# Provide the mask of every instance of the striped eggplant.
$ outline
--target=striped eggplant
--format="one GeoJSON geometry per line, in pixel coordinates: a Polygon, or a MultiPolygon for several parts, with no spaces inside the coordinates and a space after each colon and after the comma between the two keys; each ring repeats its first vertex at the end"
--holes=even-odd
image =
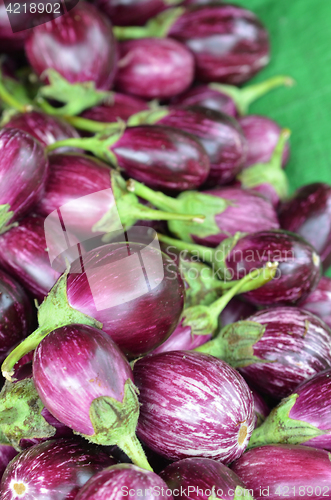
{"type": "MultiPolygon", "coordinates": [[[[136,26],[144,25],[148,20],[164,10],[169,6],[167,0],[96,0],[95,3],[99,9],[109,17],[114,25],[119,26],[136,26]]],[[[172,4],[180,2],[174,1],[172,4]]]]}
{"type": "Polygon", "coordinates": [[[132,464],[119,464],[107,468],[93,476],[83,487],[79,492],[75,500],[103,500],[107,497],[107,500],[126,500],[129,494],[131,500],[139,500],[142,496],[147,500],[156,500],[160,498],[174,499],[168,490],[166,483],[156,474],[150,471],[144,470],[132,464]]]}
{"type": "Polygon", "coordinates": [[[262,397],[255,389],[250,386],[250,390],[251,390],[254,401],[254,410],[256,414],[257,418],[256,423],[256,427],[258,427],[262,424],[269,414],[270,413],[270,409],[269,407],[262,397]]]}
{"type": "Polygon", "coordinates": [[[86,119],[100,122],[111,123],[120,120],[127,121],[129,117],[135,114],[149,109],[148,104],[144,101],[135,97],[120,93],[114,92],[111,99],[106,102],[93,107],[84,111],[81,116],[86,119]]]}
{"type": "Polygon", "coordinates": [[[272,445],[255,448],[247,452],[239,459],[231,465],[231,469],[240,477],[255,500],[269,499],[274,500],[285,497],[291,500],[319,500],[325,496],[330,496],[331,470],[330,454],[326,451],[297,445],[272,445]]]}
{"type": "Polygon", "coordinates": [[[322,276],[315,290],[310,293],[303,302],[300,302],[300,308],[304,309],[319,317],[321,319],[331,328],[331,278],[326,276],[322,276]]]}
{"type": "Polygon", "coordinates": [[[256,312],[256,308],[252,305],[237,298],[233,298],[229,303],[224,309],[221,314],[220,317],[221,326],[223,327],[241,320],[245,320],[248,317],[252,315],[256,312]]]}
{"type": "Polygon", "coordinates": [[[16,449],[11,446],[7,445],[0,445],[0,481],[7,466],[12,459],[19,453],[16,449]]]}
{"type": "Polygon", "coordinates": [[[149,356],[139,359],[134,365],[133,370],[135,383],[139,390],[140,413],[137,430],[138,437],[150,448],[168,459],[177,460],[193,456],[209,458],[226,463],[231,462],[243,454],[255,424],[255,419],[253,399],[249,388],[239,373],[224,362],[208,355],[190,351],[173,351],[149,356]]]}

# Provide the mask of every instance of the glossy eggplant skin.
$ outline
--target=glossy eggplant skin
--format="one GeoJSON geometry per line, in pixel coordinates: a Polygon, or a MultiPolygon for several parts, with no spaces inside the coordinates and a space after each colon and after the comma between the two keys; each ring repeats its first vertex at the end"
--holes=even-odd
{"type": "Polygon", "coordinates": [[[154,354],[173,351],[178,350],[192,350],[202,345],[207,342],[211,339],[212,335],[196,335],[192,334],[192,328],[188,325],[184,327],[181,321],[168,339],[155,349],[151,352],[154,354]]]}
{"type": "Polygon", "coordinates": [[[146,184],[151,188],[176,192],[198,188],[206,179],[210,170],[209,158],[204,149],[192,135],[169,127],[152,125],[142,125],[134,127],[127,128],[123,135],[111,149],[115,154],[119,165],[124,171],[126,175],[146,184]]]}
{"type": "Polygon", "coordinates": [[[192,88],[180,95],[173,98],[170,102],[174,105],[185,106],[200,106],[212,110],[224,113],[235,118],[237,115],[237,109],[235,103],[231,97],[216,90],[211,89],[208,85],[199,85],[192,88]]]}
{"type": "Polygon", "coordinates": [[[17,450],[11,446],[7,445],[0,445],[0,480],[7,466],[12,459],[18,454],[17,450]]]}
{"type": "Polygon", "coordinates": [[[321,274],[320,258],[312,246],[298,235],[284,230],[262,231],[242,237],[225,258],[225,262],[229,273],[233,279],[242,279],[250,270],[263,267],[268,262],[278,262],[278,270],[275,278],[260,288],[244,294],[245,299],[256,305],[293,305],[307,296],[318,284],[321,274]]]}
{"type": "Polygon", "coordinates": [[[253,495],[256,500],[261,500],[267,497],[271,500],[276,500],[285,496],[291,500],[307,499],[319,500],[323,495],[330,496],[331,468],[330,458],[328,451],[297,445],[268,445],[255,448],[247,452],[231,465],[231,469],[239,476],[253,495]]]}
{"type": "Polygon", "coordinates": [[[192,53],[182,44],[175,40],[168,38],[145,38],[137,40],[130,40],[119,43],[120,58],[115,83],[117,90],[121,92],[130,94],[147,99],[164,99],[172,97],[184,91],[192,84],[194,76],[194,59],[192,53]]]}
{"type": "Polygon", "coordinates": [[[140,391],[139,400],[141,404],[137,435],[150,448],[170,460],[178,460],[192,456],[211,458],[226,464],[234,460],[244,452],[255,423],[253,400],[249,388],[239,373],[224,362],[212,356],[190,351],[173,351],[147,356],[137,361],[133,369],[135,383],[140,391]]]}
{"type": "Polygon", "coordinates": [[[138,500],[142,497],[142,493],[145,492],[143,496],[145,500],[156,500],[159,498],[166,498],[173,500],[172,494],[166,494],[167,485],[158,475],[153,472],[142,469],[132,464],[125,463],[112,466],[98,473],[89,480],[77,495],[76,500],[103,500],[107,498],[107,500],[126,500],[129,494],[132,500],[138,500]]]}
{"type": "Polygon", "coordinates": [[[132,115],[149,109],[147,103],[141,99],[128,95],[117,92],[114,93],[112,102],[100,104],[83,112],[82,117],[99,122],[111,123],[120,120],[127,121],[132,115]]]}
{"type": "Polygon", "coordinates": [[[257,417],[256,422],[256,427],[259,427],[270,413],[270,409],[267,404],[262,397],[254,388],[250,387],[254,401],[254,410],[257,417]]]}
{"type": "Polygon", "coordinates": [[[331,366],[331,331],[323,321],[307,311],[294,307],[276,307],[257,312],[246,320],[265,325],[265,331],[261,339],[253,345],[253,352],[255,356],[268,362],[258,362],[239,369],[244,378],[262,394],[267,394],[278,400],[291,394],[301,382],[331,366]]]}
{"type": "Polygon", "coordinates": [[[196,76],[199,81],[208,82],[223,82],[237,85],[245,82],[261,70],[269,61],[269,43],[267,31],[252,12],[233,5],[209,5],[205,6],[188,7],[185,13],[180,16],[170,29],[169,35],[185,44],[194,53],[196,65],[196,76]]]}
{"type": "Polygon", "coordinates": [[[210,162],[210,172],[206,181],[206,185],[212,186],[226,184],[233,180],[243,167],[246,159],[247,149],[246,140],[240,127],[235,119],[223,113],[205,109],[199,106],[192,106],[183,108],[171,108],[169,114],[160,120],[158,124],[180,129],[195,136],[203,146],[208,155],[210,162]]]}
{"type": "Polygon", "coordinates": [[[304,301],[299,304],[301,308],[308,311],[317,316],[321,319],[331,328],[331,278],[326,276],[322,276],[315,290],[310,293],[304,301]]]}
{"type": "Polygon", "coordinates": [[[98,11],[96,7],[86,2],[80,1],[72,10],[50,22],[35,27],[25,42],[25,51],[30,64],[40,78],[45,69],[53,68],[71,83],[94,81],[97,88],[106,90],[110,88],[114,79],[117,61],[117,48],[110,21],[98,11]]]}
{"type": "Polygon", "coordinates": [[[24,43],[29,33],[29,30],[19,31],[13,34],[12,28],[9,21],[8,14],[6,10],[6,6],[4,0],[0,0],[0,52],[15,52],[24,48],[24,43]]]}
{"type": "Polygon", "coordinates": [[[161,0],[94,0],[97,7],[109,17],[114,25],[119,26],[129,26],[144,25],[148,20],[164,10],[167,7],[165,2],[161,0]]]}
{"type": "Polygon", "coordinates": [[[103,324],[103,330],[110,336],[126,355],[132,358],[145,354],[158,346],[170,335],[177,325],[184,306],[184,285],[176,265],[162,252],[146,245],[135,243],[126,244],[122,243],[114,243],[92,250],[84,255],[84,272],[81,272],[81,264],[79,259],[72,266],[67,281],[67,298],[70,306],[94,318],[103,324]]]}
{"type": "Polygon", "coordinates": [[[214,495],[225,500],[232,500],[234,492],[237,486],[245,488],[244,484],[238,476],[230,469],[220,462],[206,458],[194,458],[180,460],[169,465],[161,472],[160,476],[167,484],[170,489],[176,494],[175,497],[181,500],[187,498],[190,500],[209,500],[208,492],[214,488],[214,495]]]}
{"type": "Polygon", "coordinates": [[[96,473],[106,467],[113,465],[115,461],[99,448],[93,445],[88,444],[77,438],[68,440],[50,440],[25,450],[15,457],[5,471],[1,485],[1,500],[15,500],[19,498],[41,500],[73,500],[82,486],[96,473]]]}
{"type": "Polygon", "coordinates": [[[46,408],[59,420],[76,432],[90,436],[95,434],[89,411],[93,400],[100,397],[107,396],[122,402],[124,395],[124,386],[126,381],[133,378],[129,363],[114,342],[101,330],[83,325],[74,325],[56,329],[43,339],[35,351],[33,363],[33,379],[39,396],[46,408]]]}
{"type": "Polygon", "coordinates": [[[251,304],[245,302],[235,297],[233,298],[223,310],[220,316],[220,321],[222,327],[241,320],[245,320],[249,316],[250,316],[256,312],[256,308],[251,304]]]}
{"type": "Polygon", "coordinates": [[[23,288],[13,278],[0,269],[0,363],[2,363],[11,349],[28,335],[33,329],[35,318],[33,307],[31,302],[23,288]]]}
{"type": "Polygon", "coordinates": [[[13,116],[4,126],[6,128],[15,128],[23,131],[29,134],[40,142],[43,146],[47,146],[55,142],[69,138],[79,137],[78,133],[71,125],[57,117],[51,116],[38,111],[31,111],[26,113],[19,113],[13,116]]]}
{"type": "Polygon", "coordinates": [[[316,250],[320,254],[324,270],[328,268],[331,262],[331,186],[323,183],[313,183],[299,188],[292,199],[281,206],[279,216],[281,227],[287,230],[297,233],[307,240],[316,250]]]}
{"type": "Polygon", "coordinates": [[[48,163],[44,149],[38,141],[28,134],[20,130],[13,128],[9,128],[0,130],[0,205],[5,204],[10,204],[9,210],[14,212],[11,218],[8,222],[12,222],[17,220],[29,212],[33,207],[42,197],[48,169],[48,163]]]}

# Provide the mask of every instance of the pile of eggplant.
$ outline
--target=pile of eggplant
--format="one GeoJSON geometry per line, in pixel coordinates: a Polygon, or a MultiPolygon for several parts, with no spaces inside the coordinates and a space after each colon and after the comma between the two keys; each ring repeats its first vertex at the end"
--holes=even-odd
{"type": "Polygon", "coordinates": [[[27,3],[14,30],[12,4],[0,0],[0,360],[2,370],[0,400],[0,500],[64,500],[187,499],[194,500],[314,499],[331,496],[331,279],[323,274],[331,264],[331,187],[321,182],[304,186],[291,197],[285,167],[290,156],[289,129],[265,116],[249,115],[250,104],[270,91],[285,92],[295,82],[283,74],[255,83],[246,83],[270,62],[269,33],[254,13],[236,5],[198,0],[96,0],[67,5],[62,16],[43,9],[27,3]]]}

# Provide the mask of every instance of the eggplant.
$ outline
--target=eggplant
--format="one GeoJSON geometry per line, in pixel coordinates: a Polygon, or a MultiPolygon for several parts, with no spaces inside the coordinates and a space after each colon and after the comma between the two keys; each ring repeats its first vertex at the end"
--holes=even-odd
{"type": "Polygon", "coordinates": [[[151,18],[166,9],[168,6],[167,2],[164,0],[96,0],[95,3],[99,9],[109,17],[114,25],[119,26],[143,25],[151,18]]]}
{"type": "Polygon", "coordinates": [[[13,500],[19,498],[41,500],[73,500],[82,486],[95,474],[104,468],[115,464],[114,460],[96,446],[85,443],[77,439],[70,440],[51,440],[33,447],[20,453],[9,464],[3,476],[0,493],[2,500],[13,500]]]}
{"type": "Polygon", "coordinates": [[[169,338],[159,346],[151,352],[154,354],[179,350],[192,350],[202,345],[210,340],[212,336],[211,334],[203,335],[195,335],[192,331],[192,327],[189,325],[184,326],[182,321],[181,321],[169,338]]]}
{"type": "Polygon", "coordinates": [[[102,246],[88,252],[71,265],[70,274],[66,272],[62,275],[40,307],[38,312],[39,328],[13,351],[9,355],[3,365],[3,370],[10,381],[10,373],[16,362],[27,353],[34,349],[47,334],[56,328],[77,323],[102,328],[118,345],[125,354],[132,358],[145,354],[162,343],[176,328],[184,306],[184,285],[176,265],[154,246],[135,243],[120,242],[102,246]]]}
{"type": "Polygon", "coordinates": [[[94,328],[82,325],[74,325],[56,329],[43,339],[35,351],[33,362],[33,379],[40,399],[53,416],[91,442],[104,445],[118,445],[132,460],[136,464],[151,470],[140,444],[135,434],[139,412],[139,406],[131,368],[121,351],[107,334],[94,328]]]}
{"type": "Polygon", "coordinates": [[[220,318],[221,326],[223,327],[241,320],[245,320],[248,317],[252,315],[256,312],[256,307],[237,298],[233,298],[221,313],[220,318]]]}
{"type": "Polygon", "coordinates": [[[308,311],[317,316],[321,319],[331,328],[331,278],[326,276],[322,276],[315,290],[310,293],[303,302],[300,302],[300,308],[308,311]]]}
{"type": "Polygon", "coordinates": [[[273,445],[258,447],[247,452],[239,459],[231,465],[231,469],[239,476],[256,500],[261,500],[267,497],[271,500],[277,500],[285,496],[291,500],[308,499],[318,500],[322,497],[329,495],[331,476],[331,468],[330,457],[327,451],[296,445],[273,445]]]}
{"type": "Polygon", "coordinates": [[[195,350],[219,357],[238,369],[245,379],[262,394],[269,395],[277,400],[289,396],[302,381],[331,366],[331,331],[324,322],[309,312],[292,307],[275,307],[255,313],[246,320],[229,325],[222,330],[215,339],[195,350]]]}
{"type": "Polygon", "coordinates": [[[262,397],[255,389],[250,386],[250,390],[251,390],[254,401],[254,410],[257,418],[256,421],[256,428],[262,425],[262,424],[270,413],[270,409],[269,407],[262,397]]]}
{"type": "MultiPolygon", "coordinates": [[[[12,26],[10,23],[8,15],[6,8],[8,4],[5,4],[4,0],[0,0],[0,52],[15,52],[24,49],[24,43],[29,33],[29,30],[19,31],[13,32],[12,26]]],[[[11,20],[15,22],[15,16],[11,16],[11,20]]],[[[22,20],[22,12],[19,19],[22,20]]]]}
{"type": "Polygon", "coordinates": [[[190,50],[177,41],[170,38],[145,38],[138,40],[130,40],[119,43],[119,57],[118,68],[115,81],[115,86],[118,91],[147,99],[164,99],[172,97],[186,90],[193,83],[195,66],[193,56],[190,50]]]}
{"type": "Polygon", "coordinates": [[[260,428],[253,433],[248,447],[254,447],[267,444],[279,443],[290,444],[301,444],[331,451],[331,431],[330,404],[331,386],[330,381],[331,369],[329,368],[321,372],[317,373],[297,386],[294,392],[288,397],[282,400],[277,407],[273,409],[269,416],[260,428]]]}
{"type": "Polygon", "coordinates": [[[58,142],[48,147],[48,152],[63,146],[80,147],[95,154],[99,158],[118,166],[127,176],[131,176],[153,188],[175,192],[198,188],[206,179],[210,170],[209,158],[204,149],[190,134],[169,127],[152,125],[142,125],[128,128],[123,132],[97,135],[91,138],[83,139],[69,139],[58,142]]]}
{"type": "Polygon", "coordinates": [[[240,374],[226,363],[211,356],[191,351],[173,351],[144,357],[135,362],[133,369],[135,383],[139,390],[140,413],[137,430],[138,437],[150,448],[170,460],[178,460],[192,456],[210,458],[227,464],[239,457],[244,452],[255,424],[254,404],[250,390],[240,374]]]}
{"type": "Polygon", "coordinates": [[[2,129],[0,133],[0,174],[1,185],[0,194],[0,232],[4,232],[10,227],[10,223],[15,222],[28,213],[39,201],[43,194],[48,168],[48,163],[45,152],[40,143],[27,133],[14,128],[2,129]]]}
{"type": "MultiPolygon", "coordinates": [[[[248,149],[245,168],[258,163],[266,163],[270,161],[275,148],[279,140],[282,129],[275,121],[267,117],[258,115],[247,115],[249,116],[239,117],[238,120],[247,141],[248,149]]],[[[290,150],[288,142],[286,142],[281,158],[281,165],[284,167],[287,163],[289,158],[290,150]]]]}
{"type": "Polygon", "coordinates": [[[135,114],[149,109],[147,103],[144,101],[135,97],[119,93],[114,91],[112,100],[93,107],[84,111],[81,116],[86,119],[100,122],[111,123],[120,120],[127,121],[129,117],[135,114]]]}
{"type": "Polygon", "coordinates": [[[67,138],[78,138],[79,134],[77,132],[70,124],[57,117],[48,115],[38,111],[31,111],[24,113],[19,113],[13,116],[4,126],[6,128],[15,128],[27,133],[39,141],[44,147],[57,141],[66,139],[67,138]]]}
{"type": "Polygon", "coordinates": [[[144,470],[132,464],[119,464],[107,468],[93,476],[78,493],[76,500],[98,500],[111,499],[116,496],[116,500],[126,499],[129,494],[132,500],[138,500],[143,496],[148,500],[155,500],[158,498],[166,498],[173,500],[171,493],[167,487],[166,483],[156,474],[150,471],[144,470]]]}
{"type": "Polygon", "coordinates": [[[280,207],[279,218],[281,227],[285,229],[299,234],[315,247],[316,251],[320,254],[324,270],[327,269],[331,263],[331,187],[323,183],[313,183],[299,188],[291,199],[280,207]]]}
{"type": "Polygon", "coordinates": [[[245,485],[237,475],[230,469],[223,464],[214,460],[207,458],[197,458],[193,457],[180,460],[169,465],[161,472],[160,476],[166,482],[168,486],[173,492],[175,498],[181,499],[198,500],[198,499],[207,500],[211,497],[221,498],[225,500],[237,500],[241,495],[248,499],[252,498],[247,490],[245,492],[245,485]]]}
{"type": "Polygon", "coordinates": [[[19,453],[16,449],[11,446],[7,445],[0,445],[0,479],[1,479],[6,468],[10,461],[19,453]]]}
{"type": "Polygon", "coordinates": [[[98,89],[108,90],[111,86],[115,75],[117,60],[117,49],[110,21],[92,5],[86,2],[81,1],[69,12],[47,23],[34,27],[25,43],[25,51],[30,64],[40,78],[46,69],[52,68],[72,83],[93,81],[98,89]]]}

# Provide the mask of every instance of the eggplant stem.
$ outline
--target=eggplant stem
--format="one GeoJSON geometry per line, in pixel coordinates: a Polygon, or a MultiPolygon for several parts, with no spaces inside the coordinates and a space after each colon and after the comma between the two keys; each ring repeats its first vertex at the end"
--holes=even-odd
{"type": "Polygon", "coordinates": [[[136,465],[142,468],[154,472],[150,465],[147,459],[144,451],[140,443],[135,434],[121,438],[121,440],[117,443],[118,447],[124,451],[132,461],[136,465]]]}
{"type": "Polygon", "coordinates": [[[117,131],[119,124],[118,122],[101,122],[81,117],[75,116],[63,116],[62,118],[75,127],[75,128],[89,132],[94,133],[104,132],[106,130],[111,130],[112,128],[117,131]]]}
{"type": "Polygon", "coordinates": [[[134,193],[147,201],[148,201],[161,210],[177,212],[178,208],[178,201],[174,198],[172,198],[159,191],[155,191],[151,189],[145,185],[133,179],[129,179],[127,182],[127,190],[134,193]]]}
{"type": "Polygon", "coordinates": [[[18,101],[15,97],[10,94],[5,87],[0,76],[0,99],[12,108],[13,108],[22,113],[24,113],[31,110],[33,106],[29,105],[24,105],[18,101]]]}
{"type": "Polygon", "coordinates": [[[215,249],[196,244],[182,241],[174,238],[169,237],[159,233],[157,233],[158,239],[162,242],[170,245],[180,250],[189,252],[190,253],[197,253],[200,259],[200,254],[202,260],[209,263],[213,263],[213,257],[215,253],[215,249]]]}

